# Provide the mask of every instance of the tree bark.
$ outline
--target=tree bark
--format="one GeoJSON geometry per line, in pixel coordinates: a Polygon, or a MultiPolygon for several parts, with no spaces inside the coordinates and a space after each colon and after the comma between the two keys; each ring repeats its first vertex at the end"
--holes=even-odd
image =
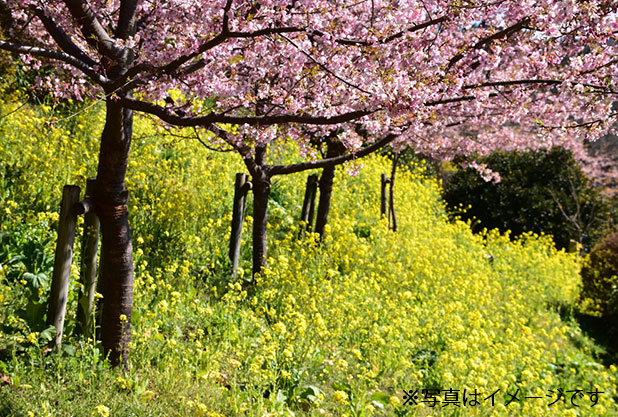
{"type": "Polygon", "coordinates": [[[315,232],[318,233],[321,239],[323,238],[325,227],[326,226],[330,209],[330,204],[335,171],[335,166],[329,167],[323,169],[319,182],[319,187],[320,193],[317,213],[316,217],[315,232]]]}
{"type": "Polygon", "coordinates": [[[253,256],[252,275],[253,277],[260,272],[265,264],[267,253],[267,222],[268,200],[270,192],[270,177],[267,173],[265,163],[266,146],[261,147],[256,147],[255,164],[252,168],[252,180],[254,197],[253,202],[253,256]]]}
{"type": "MultiPolygon", "coordinates": [[[[317,213],[316,217],[315,232],[319,234],[320,239],[323,238],[325,227],[327,223],[329,214],[333,183],[335,174],[335,165],[323,168],[323,170],[319,182],[319,187],[320,193],[317,213]]],[[[326,158],[333,158],[341,155],[344,153],[345,149],[340,142],[328,141],[326,158]]]]}
{"type": "Polygon", "coordinates": [[[105,126],[102,135],[94,199],[95,210],[100,220],[102,240],[101,253],[102,261],[99,278],[103,295],[102,306],[101,337],[105,354],[109,356],[111,364],[115,366],[121,364],[126,369],[127,361],[133,293],[133,264],[131,236],[128,221],[128,193],[124,186],[132,134],[132,111],[121,106],[112,100],[108,100],[105,126]]]}
{"type": "Polygon", "coordinates": [[[253,206],[253,275],[260,273],[265,263],[267,252],[267,217],[268,201],[270,190],[270,179],[265,176],[261,177],[253,177],[253,191],[254,195],[253,206]]]}

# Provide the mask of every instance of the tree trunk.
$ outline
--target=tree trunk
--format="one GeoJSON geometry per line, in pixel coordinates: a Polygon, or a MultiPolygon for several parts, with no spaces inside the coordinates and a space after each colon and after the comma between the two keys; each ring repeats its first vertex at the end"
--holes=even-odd
{"type": "Polygon", "coordinates": [[[261,272],[262,268],[265,264],[267,253],[267,220],[268,200],[270,192],[270,177],[266,170],[265,159],[267,146],[256,146],[254,163],[249,169],[252,174],[252,181],[254,198],[253,201],[253,234],[252,238],[253,248],[253,254],[252,277],[261,272]]]}
{"type": "MultiPolygon", "coordinates": [[[[319,234],[321,240],[324,234],[324,230],[327,223],[329,214],[333,183],[335,174],[335,166],[331,166],[323,169],[319,182],[319,187],[320,193],[317,213],[316,217],[315,232],[319,234]]],[[[332,158],[344,154],[345,149],[341,143],[329,141],[326,156],[326,158],[332,158]]]]}
{"type": "Polygon", "coordinates": [[[267,217],[268,201],[270,190],[270,180],[266,175],[253,177],[253,192],[254,196],[253,203],[253,275],[260,273],[263,266],[264,266],[267,254],[267,217]]]}
{"type": "Polygon", "coordinates": [[[103,295],[102,306],[101,335],[104,351],[114,366],[121,364],[126,368],[129,342],[133,292],[133,265],[131,236],[128,221],[128,193],[124,186],[132,134],[132,111],[121,107],[112,100],[108,100],[105,126],[102,136],[94,198],[95,209],[100,221],[102,239],[101,254],[102,261],[99,278],[103,295]]]}
{"type": "Polygon", "coordinates": [[[319,181],[319,200],[315,228],[315,232],[319,234],[321,240],[324,234],[325,226],[327,222],[330,209],[330,204],[335,171],[335,166],[324,168],[319,181]]]}

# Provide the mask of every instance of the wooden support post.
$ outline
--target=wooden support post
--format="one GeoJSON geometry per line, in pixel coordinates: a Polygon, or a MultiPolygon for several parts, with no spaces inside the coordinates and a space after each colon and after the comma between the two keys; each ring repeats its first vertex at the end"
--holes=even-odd
{"type": "Polygon", "coordinates": [[[80,187],[72,185],[64,185],[58,225],[58,238],[56,247],[55,258],[49,301],[47,319],[47,324],[55,327],[57,331],[54,339],[52,340],[51,345],[59,349],[61,345],[70,277],[77,216],[75,209],[75,205],[79,202],[80,194],[80,187]]]}
{"type": "Polygon", "coordinates": [[[314,223],[314,219],[316,203],[316,198],[318,186],[318,175],[313,173],[312,186],[312,192],[309,205],[309,210],[307,218],[307,231],[310,232],[312,231],[312,226],[314,223]]]}
{"type": "Polygon", "coordinates": [[[311,174],[313,175],[308,176],[307,181],[301,214],[301,227],[299,235],[300,238],[306,232],[310,232],[312,228],[313,220],[315,209],[315,200],[317,188],[318,180],[318,176],[315,174],[311,174]]]}
{"type": "Polygon", "coordinates": [[[388,182],[389,182],[389,228],[396,232],[397,230],[397,223],[396,214],[394,206],[394,193],[395,177],[398,160],[399,155],[395,154],[393,158],[391,176],[388,182]]]}
{"type": "Polygon", "coordinates": [[[232,272],[233,276],[236,276],[239,261],[242,232],[246,209],[246,197],[249,189],[251,189],[251,184],[248,180],[248,174],[241,173],[237,173],[235,180],[235,188],[233,206],[233,213],[230,242],[229,256],[232,266],[232,272]]]}
{"type": "Polygon", "coordinates": [[[79,292],[77,311],[77,332],[87,337],[92,336],[93,326],[93,320],[92,320],[94,300],[96,287],[97,263],[98,241],[100,224],[97,216],[92,209],[89,198],[93,195],[95,186],[96,178],[89,178],[87,182],[84,200],[79,204],[85,207],[84,228],[82,243],[80,273],[80,282],[82,285],[79,292]]]}
{"type": "Polygon", "coordinates": [[[387,215],[387,189],[386,191],[388,180],[386,174],[381,174],[381,187],[380,208],[380,212],[382,217],[386,217],[387,215]]]}

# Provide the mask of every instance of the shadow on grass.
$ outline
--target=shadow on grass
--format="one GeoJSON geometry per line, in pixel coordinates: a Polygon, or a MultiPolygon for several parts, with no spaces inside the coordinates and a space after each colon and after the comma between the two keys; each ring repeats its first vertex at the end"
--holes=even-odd
{"type": "Polygon", "coordinates": [[[585,335],[594,341],[597,346],[597,354],[599,358],[606,367],[612,364],[618,363],[618,340],[617,331],[614,325],[606,318],[595,316],[574,310],[572,317],[579,324],[582,331],[585,335]]]}

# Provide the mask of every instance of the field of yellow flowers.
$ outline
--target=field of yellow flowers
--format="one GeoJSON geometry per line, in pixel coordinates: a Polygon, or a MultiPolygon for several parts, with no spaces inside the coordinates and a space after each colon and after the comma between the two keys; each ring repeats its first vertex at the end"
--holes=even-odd
{"type": "MultiPolygon", "coordinates": [[[[167,134],[147,119],[137,119],[128,177],[136,272],[133,324],[129,372],[108,368],[95,341],[74,335],[79,249],[77,244],[63,348],[59,354],[46,351],[48,336],[42,323],[51,270],[61,187],[66,183],[84,186],[86,178],[94,174],[103,115],[100,105],[82,109],[24,105],[25,95],[13,90],[0,103],[0,416],[506,416],[617,416],[615,366],[605,367],[595,359],[595,346],[569,317],[579,286],[578,261],[574,255],[555,251],[548,238],[529,236],[515,243],[493,232],[473,236],[466,224],[447,219],[435,179],[426,177],[421,165],[413,165],[399,175],[396,192],[399,231],[393,234],[379,215],[379,175],[390,170],[390,161],[378,155],[365,159],[359,176],[348,175],[344,166],[337,174],[327,238],[318,246],[314,235],[298,239],[298,224],[306,174],[275,178],[270,204],[268,266],[249,294],[239,281],[250,271],[251,210],[246,221],[239,277],[232,281],[227,258],[234,174],[244,170],[236,156],[206,150],[197,141],[167,134]]],[[[271,159],[278,162],[295,158],[284,145],[271,149],[271,159]]]]}

